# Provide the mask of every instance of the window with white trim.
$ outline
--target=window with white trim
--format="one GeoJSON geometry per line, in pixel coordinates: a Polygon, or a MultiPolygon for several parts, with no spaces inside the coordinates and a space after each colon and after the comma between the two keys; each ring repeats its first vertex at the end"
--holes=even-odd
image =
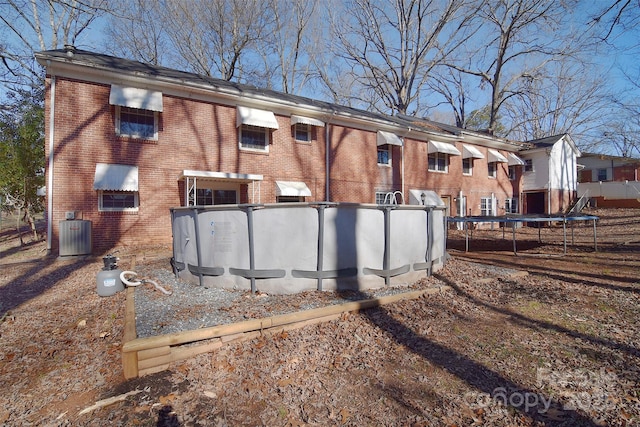
{"type": "Polygon", "coordinates": [[[493,205],[493,201],[494,201],[493,197],[482,197],[481,200],[481,215],[484,216],[493,216],[494,210],[493,205]]]}
{"type": "Polygon", "coordinates": [[[463,175],[472,175],[473,171],[473,158],[469,157],[470,158],[463,158],[462,161],[463,175]]]}
{"type": "Polygon", "coordinates": [[[158,112],[154,111],[120,106],[116,106],[116,131],[117,135],[135,138],[153,140],[157,140],[158,136],[158,112]]]}
{"type": "Polygon", "coordinates": [[[515,180],[516,178],[516,171],[515,166],[508,166],[509,179],[511,180],[515,180]]]}
{"type": "Polygon", "coordinates": [[[234,190],[229,190],[206,188],[196,188],[196,205],[203,206],[217,205],[228,204],[237,204],[237,192],[234,190]]]}
{"type": "Polygon", "coordinates": [[[134,212],[138,211],[139,201],[138,192],[124,191],[98,191],[98,197],[99,211],[104,212],[134,212]]]}
{"type": "Polygon", "coordinates": [[[488,176],[491,178],[496,178],[497,176],[497,162],[488,162],[488,176]]]}
{"type": "Polygon", "coordinates": [[[309,124],[301,123],[296,123],[294,127],[295,136],[295,140],[301,142],[311,142],[311,127],[309,124]]]}
{"type": "Polygon", "coordinates": [[[529,172],[533,171],[533,166],[532,159],[524,159],[525,162],[524,169],[525,172],[529,172]]]}
{"type": "Polygon", "coordinates": [[[243,124],[239,127],[240,131],[240,148],[267,152],[269,144],[269,129],[261,127],[243,124]]]}
{"type": "Polygon", "coordinates": [[[518,205],[519,207],[518,199],[517,197],[513,197],[511,198],[506,198],[505,201],[505,213],[509,213],[513,214],[518,213],[518,205]]]}
{"type": "Polygon", "coordinates": [[[435,152],[428,154],[428,171],[444,172],[448,172],[448,165],[449,161],[447,153],[435,152]]]}
{"type": "Polygon", "coordinates": [[[607,169],[605,168],[601,169],[598,169],[597,172],[597,180],[600,181],[607,181],[607,169]]]}
{"type": "Polygon", "coordinates": [[[391,165],[391,146],[388,144],[382,144],[384,145],[379,145],[377,148],[377,163],[380,165],[391,165]]]}

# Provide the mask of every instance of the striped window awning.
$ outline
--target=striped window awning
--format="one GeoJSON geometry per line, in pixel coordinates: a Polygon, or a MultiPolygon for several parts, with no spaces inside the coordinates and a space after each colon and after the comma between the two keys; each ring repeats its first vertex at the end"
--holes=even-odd
{"type": "Polygon", "coordinates": [[[94,190],[113,191],[138,191],[138,167],[126,165],[114,164],[97,163],[96,166],[94,178],[94,190]]]}
{"type": "Polygon", "coordinates": [[[132,108],[161,112],[163,111],[162,92],[132,87],[127,87],[116,85],[112,85],[109,99],[109,103],[112,105],[122,106],[132,108]]]}
{"type": "Polygon", "coordinates": [[[273,112],[269,111],[241,106],[237,106],[237,120],[236,127],[243,125],[247,125],[272,129],[277,129],[280,128],[273,112]]]}
{"type": "Polygon", "coordinates": [[[377,131],[377,145],[379,146],[389,144],[387,145],[403,146],[403,140],[395,134],[389,132],[381,131],[377,131]]]}
{"type": "Polygon", "coordinates": [[[430,140],[428,143],[428,153],[436,153],[436,152],[449,154],[450,155],[461,155],[460,151],[452,144],[442,142],[432,141],[430,140]]]}
{"type": "Polygon", "coordinates": [[[291,124],[292,126],[298,124],[298,123],[303,124],[319,127],[323,127],[326,125],[323,121],[316,119],[308,117],[295,115],[291,115],[291,124]]]}
{"type": "Polygon", "coordinates": [[[308,187],[304,182],[288,181],[276,181],[276,192],[277,196],[311,197],[311,191],[308,187]]]}
{"type": "Polygon", "coordinates": [[[512,153],[508,153],[508,165],[511,166],[522,166],[526,164],[526,162],[516,155],[512,153]]]}
{"type": "Polygon", "coordinates": [[[488,153],[488,161],[491,162],[507,163],[508,162],[507,158],[497,151],[489,148],[488,153]]]}
{"type": "Polygon", "coordinates": [[[463,158],[474,158],[481,159],[485,158],[481,151],[477,148],[473,146],[465,144],[463,144],[463,158]]]}

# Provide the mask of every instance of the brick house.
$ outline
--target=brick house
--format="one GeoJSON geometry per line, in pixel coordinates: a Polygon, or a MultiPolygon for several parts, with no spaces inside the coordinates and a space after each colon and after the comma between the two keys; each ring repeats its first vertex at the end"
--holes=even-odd
{"type": "Polygon", "coordinates": [[[640,159],[591,153],[585,153],[580,160],[580,165],[578,191],[579,195],[587,197],[590,201],[591,205],[601,207],[617,207],[640,208],[640,159]]]}
{"type": "Polygon", "coordinates": [[[91,221],[92,251],[104,251],[118,245],[171,243],[170,207],[234,203],[318,202],[383,203],[392,196],[399,203],[421,204],[422,194],[433,192],[443,200],[451,215],[494,215],[522,211],[522,181],[527,152],[533,146],[408,116],[389,116],[240,84],[67,47],[35,54],[37,61],[46,68],[45,130],[48,248],[57,251],[61,224],[72,218],[91,221]]]}

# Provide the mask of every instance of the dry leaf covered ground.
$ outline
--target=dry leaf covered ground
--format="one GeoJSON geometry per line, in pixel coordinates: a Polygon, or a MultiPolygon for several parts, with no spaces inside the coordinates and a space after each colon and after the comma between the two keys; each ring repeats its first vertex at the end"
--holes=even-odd
{"type": "MultiPolygon", "coordinates": [[[[257,339],[230,343],[218,351],[173,364],[168,371],[125,382],[120,360],[124,317],[124,292],[108,297],[97,296],[95,278],[102,265],[101,257],[63,261],[44,256],[42,241],[20,248],[14,234],[5,230],[0,235],[0,425],[147,426],[324,425],[507,426],[552,425],[640,425],[640,212],[636,210],[593,210],[601,219],[598,225],[598,252],[594,252],[591,224],[575,224],[574,243],[563,257],[562,230],[557,225],[539,230],[527,227],[518,230],[518,257],[513,254],[509,230],[504,241],[501,230],[474,230],[470,252],[464,253],[464,234],[452,230],[449,235],[450,259],[443,271],[408,288],[447,285],[453,290],[343,316],[337,320],[257,339]],[[94,402],[118,396],[123,400],[90,410],[94,402]]],[[[230,317],[246,318],[284,306],[295,307],[327,299],[329,295],[313,293],[276,299],[248,296],[224,309],[230,317]]],[[[120,248],[124,268],[134,259],[138,267],[171,271],[166,247],[120,248]]]]}

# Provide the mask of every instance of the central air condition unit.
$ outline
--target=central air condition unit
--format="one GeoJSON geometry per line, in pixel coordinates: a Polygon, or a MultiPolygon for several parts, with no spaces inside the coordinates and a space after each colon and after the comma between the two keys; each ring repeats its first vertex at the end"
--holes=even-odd
{"type": "Polygon", "coordinates": [[[59,240],[59,256],[70,256],[91,254],[92,250],[92,225],[91,221],[85,220],[68,220],[59,222],[60,237],[59,240]]]}

